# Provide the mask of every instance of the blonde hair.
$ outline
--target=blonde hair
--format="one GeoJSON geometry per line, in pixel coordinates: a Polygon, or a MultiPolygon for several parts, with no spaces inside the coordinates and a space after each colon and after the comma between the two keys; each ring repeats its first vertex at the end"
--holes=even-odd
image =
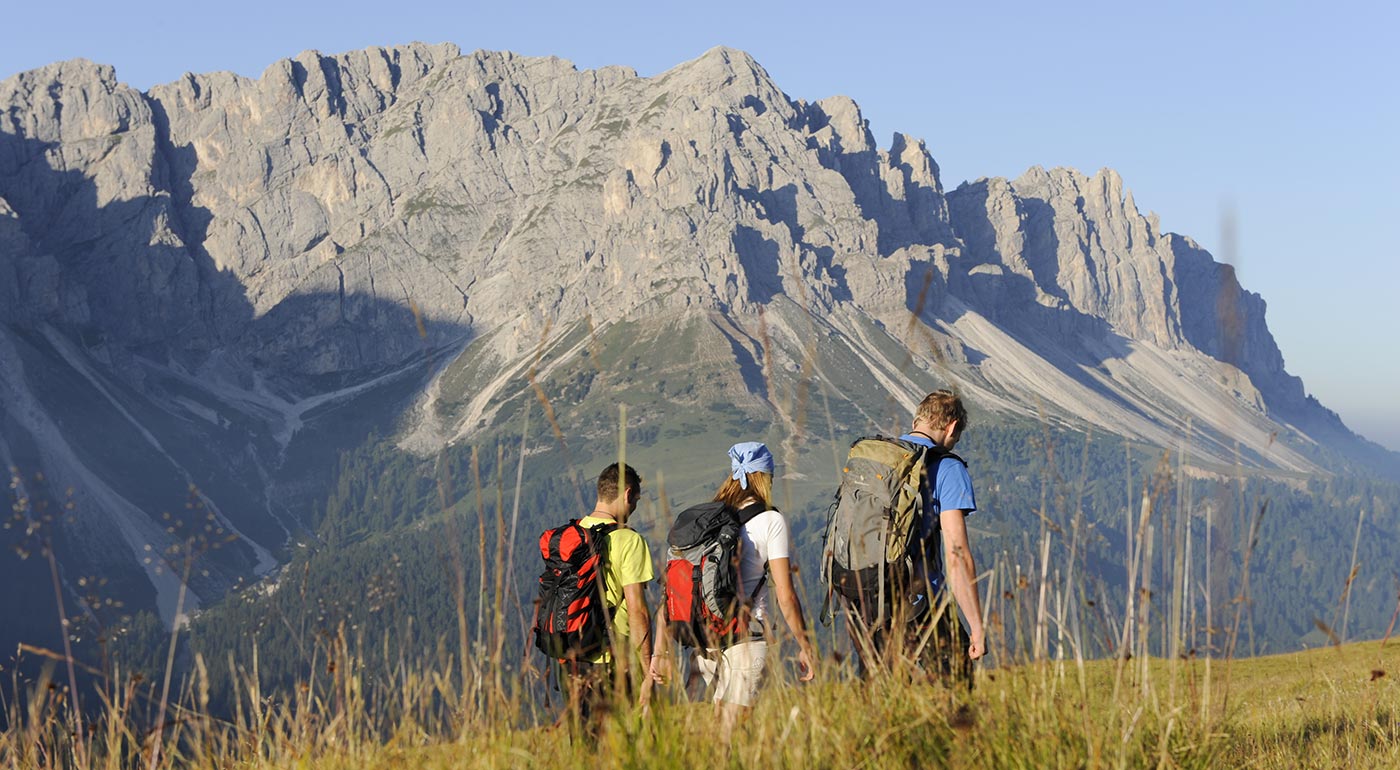
{"type": "Polygon", "coordinates": [[[749,472],[747,476],[747,489],[743,488],[738,480],[727,478],[721,486],[714,497],[714,501],[722,502],[737,509],[743,501],[750,498],[754,498],[766,508],[771,507],[770,502],[772,494],[772,475],[765,472],[749,472]]]}
{"type": "Polygon", "coordinates": [[[968,427],[968,414],[958,394],[946,389],[941,389],[928,394],[917,407],[915,422],[927,422],[934,430],[941,429],[956,419],[960,433],[968,427]]]}

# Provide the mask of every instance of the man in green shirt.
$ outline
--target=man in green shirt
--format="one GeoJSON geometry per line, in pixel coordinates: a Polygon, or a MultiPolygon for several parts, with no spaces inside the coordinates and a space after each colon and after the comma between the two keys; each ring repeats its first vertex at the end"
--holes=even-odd
{"type": "MultiPolygon", "coordinates": [[[[625,526],[641,497],[641,478],[634,468],[622,463],[613,463],[604,468],[597,478],[597,501],[593,511],[578,522],[586,529],[602,524],[618,525],[607,538],[607,556],[604,568],[604,602],[613,616],[612,644],[570,678],[578,694],[579,713],[586,721],[595,709],[604,706],[613,688],[631,693],[633,682],[642,683],[649,669],[652,645],[650,613],[646,602],[645,588],[655,575],[648,543],[639,533],[625,526]],[[623,662],[622,668],[615,665],[615,658],[623,662]]],[[[651,688],[644,686],[637,688],[640,705],[645,705],[651,688]]]]}

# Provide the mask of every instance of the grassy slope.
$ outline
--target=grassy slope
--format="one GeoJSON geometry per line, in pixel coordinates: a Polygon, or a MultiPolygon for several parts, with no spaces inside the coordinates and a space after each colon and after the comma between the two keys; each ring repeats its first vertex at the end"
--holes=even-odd
{"type": "MultiPolygon", "coordinates": [[[[779,767],[1113,767],[1174,766],[1178,767],[1335,768],[1400,766],[1400,644],[1368,643],[1232,662],[1227,678],[1224,662],[1214,663],[1211,716],[1202,720],[1204,661],[1178,667],[1178,689],[1173,698],[1167,663],[1153,660],[1147,697],[1129,671],[1116,709],[1112,695],[1117,668],[1111,660],[1089,663],[1085,672],[1087,700],[1080,695],[1079,678],[1071,662],[1003,670],[982,679],[968,705],[940,687],[884,682],[873,685],[830,681],[811,686],[784,685],[766,692],[751,722],[734,743],[730,764],[779,767]]],[[[552,728],[483,735],[455,744],[379,748],[364,758],[364,767],[543,767],[559,763],[582,767],[690,767],[724,762],[709,727],[710,709],[704,704],[659,707],[651,722],[632,717],[617,720],[596,751],[585,745],[566,745],[566,736],[552,728]]]]}
{"type": "Polygon", "coordinates": [[[1400,645],[1393,640],[1386,644],[1369,642],[1235,662],[1231,675],[1229,747],[1224,756],[1230,764],[1269,768],[1310,767],[1400,767],[1400,645]]]}
{"type": "MultiPolygon", "coordinates": [[[[169,722],[161,766],[332,769],[487,767],[849,767],[1243,767],[1268,770],[1301,767],[1400,767],[1400,644],[1364,643],[1271,657],[1212,663],[1210,693],[1204,687],[1206,661],[1090,662],[1081,671],[1070,661],[1022,665],[981,672],[972,697],[929,682],[887,676],[870,683],[854,682],[829,660],[815,683],[799,685],[777,665],[752,715],[727,749],[715,733],[712,707],[664,692],[646,716],[626,707],[609,717],[595,742],[551,724],[556,711],[490,699],[491,667],[473,664],[465,691],[454,691],[454,672],[403,668],[391,658],[346,656],[347,647],[329,647],[329,676],[285,701],[245,689],[242,709],[231,723],[202,716],[199,679],[185,692],[178,722],[169,722]],[[364,694],[387,682],[399,688],[387,702],[364,694]]],[[[25,718],[11,710],[14,725],[39,725],[0,732],[0,767],[46,766],[67,754],[77,768],[146,766],[150,744],[142,728],[144,706],[127,691],[115,697],[117,718],[95,721],[88,759],[73,757],[66,727],[51,706],[25,718]]]]}
{"type": "MultiPolygon", "coordinates": [[[[245,728],[211,739],[189,734],[182,762],[194,767],[216,766],[330,768],[698,767],[703,766],[808,768],[843,767],[1167,767],[1336,768],[1400,766],[1400,644],[1365,643],[1213,665],[1209,697],[1204,686],[1205,662],[1152,661],[1146,671],[1135,661],[1120,667],[1112,660],[1089,662],[1081,674],[1070,660],[982,671],[973,696],[961,696],[935,684],[888,678],[864,685],[826,669],[816,683],[798,686],[785,673],[771,679],[753,715],[727,751],[717,739],[709,704],[677,702],[673,694],[662,696],[648,717],[628,710],[613,716],[596,742],[571,737],[566,729],[548,725],[551,713],[524,714],[525,726],[513,728],[489,713],[508,704],[467,706],[447,724],[411,716],[427,713],[433,687],[443,684],[431,674],[363,671],[366,678],[398,680],[409,715],[386,721],[348,715],[340,704],[352,703],[351,715],[379,709],[361,702],[359,676],[341,676],[321,696],[325,702],[295,718],[288,708],[248,716],[245,728]]],[[[0,760],[14,761],[26,736],[13,732],[0,734],[0,760]]],[[[189,715],[191,729],[213,724],[189,715]]]]}
{"type": "MultiPolygon", "coordinates": [[[[804,687],[786,685],[766,693],[752,721],[734,743],[730,763],[774,767],[888,767],[905,766],[1023,767],[1140,766],[1295,768],[1300,767],[1396,767],[1400,759],[1400,645],[1369,643],[1233,662],[1227,689],[1223,662],[1215,663],[1212,717],[1201,719],[1204,662],[1179,667],[1180,688],[1172,702],[1166,662],[1152,662],[1150,695],[1143,697],[1129,674],[1117,709],[1111,696],[1117,667],[1110,660],[1088,664],[1085,677],[1087,701],[1080,696],[1078,677],[1072,664],[1017,668],[983,678],[965,710],[947,690],[922,684],[830,682],[804,687]],[[1372,680],[1374,670],[1387,674],[1372,680]]],[[[709,727],[710,709],[704,704],[659,707],[651,722],[632,717],[617,720],[597,748],[566,744],[566,736],[552,728],[480,735],[460,743],[378,747],[362,759],[364,767],[544,767],[564,760],[567,766],[687,767],[724,761],[709,727]]]]}

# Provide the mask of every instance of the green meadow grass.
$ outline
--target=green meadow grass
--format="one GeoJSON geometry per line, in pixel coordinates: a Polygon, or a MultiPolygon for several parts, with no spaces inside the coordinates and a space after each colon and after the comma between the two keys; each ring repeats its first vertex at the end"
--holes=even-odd
{"type": "Polygon", "coordinates": [[[623,706],[603,720],[596,737],[588,737],[553,723],[558,712],[489,693],[489,663],[474,666],[461,691],[454,671],[391,669],[331,648],[326,659],[348,661],[288,697],[265,697],[247,679],[236,716],[220,719],[201,709],[202,684],[197,674],[169,710],[155,763],[151,708],[134,684],[111,691],[81,745],[74,738],[61,690],[41,681],[25,703],[8,704],[11,724],[0,737],[0,766],[18,768],[361,768],[702,767],[848,768],[939,767],[1016,768],[1314,768],[1400,767],[1400,643],[1366,642],[1285,655],[1211,663],[1211,687],[1206,691],[1206,660],[1139,663],[1054,661],[980,670],[971,695],[916,676],[892,674],[864,683],[829,659],[815,683],[800,685],[783,672],[772,677],[752,714],[727,746],[716,731],[711,704],[687,701],[675,690],[659,690],[648,714],[623,706]]]}

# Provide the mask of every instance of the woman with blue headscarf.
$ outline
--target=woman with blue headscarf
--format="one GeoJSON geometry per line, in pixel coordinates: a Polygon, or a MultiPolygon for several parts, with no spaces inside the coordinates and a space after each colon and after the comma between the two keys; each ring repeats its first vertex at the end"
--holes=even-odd
{"type": "MultiPolygon", "coordinates": [[[[792,544],[785,516],[771,505],[774,456],[761,442],[742,442],[729,449],[731,471],[713,499],[739,511],[739,520],[743,522],[740,549],[740,584],[736,593],[751,598],[751,632],[723,650],[708,650],[708,656],[697,651],[696,664],[707,684],[717,680],[714,698],[726,738],[740,717],[751,711],[765,667],[769,645],[765,631],[771,624],[770,594],[776,598],[778,608],[799,647],[800,681],[812,680],[816,655],[807,633],[801,604],[793,585],[791,568],[792,544]]],[[[657,654],[653,657],[652,678],[663,684],[669,673],[670,657],[664,653],[668,635],[663,633],[658,639],[657,654]]]]}

